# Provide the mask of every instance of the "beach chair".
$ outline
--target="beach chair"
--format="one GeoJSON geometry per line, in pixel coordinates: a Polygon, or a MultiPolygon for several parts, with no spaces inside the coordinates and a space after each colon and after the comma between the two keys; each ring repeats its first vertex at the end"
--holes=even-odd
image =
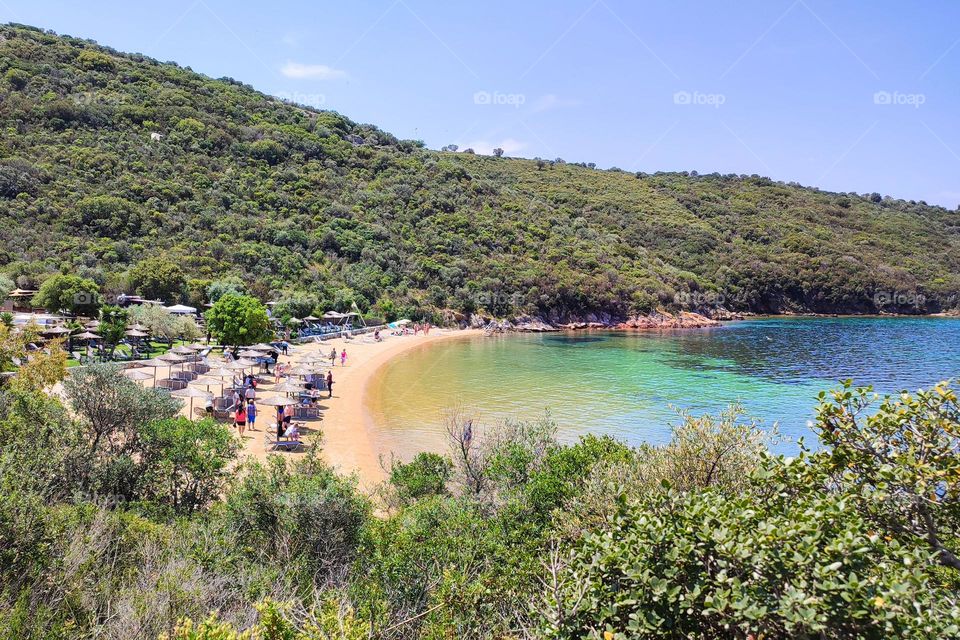
{"type": "MultiPolygon", "coordinates": [[[[295,439],[277,438],[273,430],[269,429],[264,432],[264,451],[293,451],[305,445],[299,437],[295,439]]],[[[302,428],[302,425],[298,425],[298,428],[302,428]]]]}

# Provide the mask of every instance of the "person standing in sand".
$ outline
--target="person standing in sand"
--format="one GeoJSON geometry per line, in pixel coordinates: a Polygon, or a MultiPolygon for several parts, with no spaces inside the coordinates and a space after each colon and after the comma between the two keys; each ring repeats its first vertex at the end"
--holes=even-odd
{"type": "Polygon", "coordinates": [[[245,431],[247,416],[246,409],[242,401],[238,406],[235,413],[235,424],[238,430],[240,436],[242,439],[245,431]]]}
{"type": "Polygon", "coordinates": [[[331,366],[334,366],[337,356],[336,348],[334,346],[330,352],[331,366]]]}
{"type": "Polygon", "coordinates": [[[332,398],[332,389],[334,382],[332,371],[328,371],[326,378],[326,384],[328,388],[328,398],[332,398]]]}
{"type": "Polygon", "coordinates": [[[253,399],[251,399],[247,405],[246,414],[247,421],[249,425],[251,431],[255,431],[255,423],[257,412],[257,408],[253,399]]]}
{"type": "Polygon", "coordinates": [[[345,366],[345,365],[347,358],[347,353],[345,347],[341,352],[340,356],[341,362],[341,366],[345,366]]]}

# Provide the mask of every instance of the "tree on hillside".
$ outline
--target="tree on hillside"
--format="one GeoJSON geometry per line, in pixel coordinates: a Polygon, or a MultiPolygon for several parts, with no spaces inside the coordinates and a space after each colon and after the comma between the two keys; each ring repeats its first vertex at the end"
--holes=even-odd
{"type": "Polygon", "coordinates": [[[41,307],[52,313],[63,312],[76,315],[84,315],[94,317],[100,305],[99,288],[95,281],[75,275],[59,274],[51,277],[44,281],[32,302],[33,306],[41,307]]]}
{"type": "Polygon", "coordinates": [[[244,295],[246,292],[245,286],[242,280],[235,276],[230,276],[214,281],[206,288],[207,301],[212,304],[216,303],[220,298],[227,294],[238,295],[244,295]]]}
{"type": "Polygon", "coordinates": [[[230,294],[222,297],[205,314],[207,326],[211,333],[221,344],[236,346],[248,345],[270,339],[272,335],[266,307],[255,298],[230,294]]]}
{"type": "Polygon", "coordinates": [[[493,155],[498,158],[503,156],[504,152],[504,149],[498,147],[493,149],[493,155]]]}
{"type": "Polygon", "coordinates": [[[149,299],[158,299],[172,304],[181,301],[187,282],[187,278],[180,266],[169,258],[155,257],[144,260],[131,270],[129,276],[130,284],[139,295],[149,299]]]}

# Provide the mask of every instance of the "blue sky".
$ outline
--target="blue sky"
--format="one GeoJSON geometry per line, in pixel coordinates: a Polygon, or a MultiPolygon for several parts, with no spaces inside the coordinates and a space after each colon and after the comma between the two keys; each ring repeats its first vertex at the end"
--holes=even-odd
{"type": "Polygon", "coordinates": [[[26,23],[177,63],[214,77],[231,76],[265,92],[338,111],[358,121],[373,123],[401,137],[421,139],[432,149],[451,143],[485,152],[498,145],[509,155],[567,159],[634,171],[685,170],[754,173],[837,191],[874,192],[957,207],[960,195],[960,3],[939,1],[917,3],[882,1],[775,0],[634,2],[622,0],[440,2],[390,0],[372,2],[179,0],[152,2],[0,0],[0,20],[26,23]]]}

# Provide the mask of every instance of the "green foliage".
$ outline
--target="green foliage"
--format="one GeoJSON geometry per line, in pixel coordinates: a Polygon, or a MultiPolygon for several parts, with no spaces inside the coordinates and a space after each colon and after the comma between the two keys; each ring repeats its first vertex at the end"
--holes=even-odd
{"type": "Polygon", "coordinates": [[[239,446],[229,430],[209,419],[194,421],[181,417],[148,422],[140,429],[141,447],[139,460],[148,475],[141,480],[152,487],[152,493],[149,497],[169,506],[179,513],[189,513],[208,504],[220,495],[226,484],[229,466],[236,456],[239,446]]]}
{"type": "Polygon", "coordinates": [[[207,301],[212,304],[216,303],[219,299],[225,295],[245,295],[245,286],[241,279],[234,277],[230,277],[214,281],[206,288],[207,301]]]}
{"type": "MultiPolygon", "coordinates": [[[[504,315],[534,312],[554,321],[601,312],[614,318],[664,307],[711,310],[711,299],[737,311],[916,312],[950,309],[960,293],[960,241],[953,211],[901,200],[824,192],[747,175],[637,174],[593,170],[573,164],[431,151],[335,113],[286,104],[229,79],[215,80],[135,54],[123,54],[77,39],[11,25],[0,27],[0,57],[6,64],[0,128],[18,133],[0,140],[0,213],[8,223],[0,233],[8,260],[28,260],[45,273],[74,270],[93,259],[105,283],[157,255],[169,255],[190,277],[213,280],[227,273],[239,275],[262,300],[275,291],[309,291],[325,306],[345,310],[353,300],[365,311],[382,300],[384,316],[441,316],[443,310],[504,315]]],[[[173,303],[183,295],[182,285],[147,289],[173,303]]]]}
{"type": "Polygon", "coordinates": [[[399,500],[405,504],[424,498],[446,494],[446,485],[450,475],[451,465],[449,460],[435,453],[422,452],[417,454],[411,462],[405,463],[394,461],[391,465],[389,481],[396,493],[399,500]]]}
{"type": "Polygon", "coordinates": [[[800,495],[782,495],[770,486],[763,501],[749,494],[734,498],[714,490],[688,494],[669,493],[634,507],[623,507],[607,532],[588,535],[570,562],[570,572],[552,586],[549,637],[564,638],[760,637],[767,638],[849,637],[854,638],[912,638],[953,637],[960,631],[960,612],[954,599],[937,590],[929,577],[930,554],[883,539],[843,495],[816,492],[800,495]]]}
{"type": "Polygon", "coordinates": [[[35,306],[44,308],[53,313],[63,312],[76,315],[95,317],[100,304],[99,287],[93,280],[74,275],[54,275],[44,281],[31,303],[35,306]]]}
{"type": "Polygon", "coordinates": [[[100,313],[100,324],[97,330],[112,354],[116,347],[125,337],[128,319],[128,314],[126,310],[122,308],[108,305],[101,308],[100,313]]]}
{"type": "Polygon", "coordinates": [[[898,538],[911,537],[925,541],[943,564],[960,571],[960,499],[955,488],[960,484],[960,406],[955,391],[945,382],[929,390],[922,390],[913,395],[904,392],[897,398],[884,398],[875,412],[867,413],[872,403],[878,398],[867,388],[854,389],[848,380],[842,388],[828,396],[824,392],[820,396],[816,428],[821,440],[829,448],[821,456],[825,470],[836,484],[858,490],[861,498],[857,503],[865,516],[898,538]]]}
{"type": "Polygon", "coordinates": [[[209,330],[222,344],[235,346],[252,344],[272,338],[266,307],[254,298],[229,294],[220,298],[205,314],[206,323],[209,330]]]}
{"type": "Polygon", "coordinates": [[[144,465],[148,462],[143,456],[143,426],[151,422],[173,418],[180,410],[180,401],[157,389],[144,387],[122,375],[120,366],[110,364],[95,364],[73,370],[63,385],[64,393],[77,419],[82,443],[75,452],[75,457],[71,465],[72,480],[83,491],[90,491],[132,499],[139,497],[145,486],[144,465]]]}
{"type": "Polygon", "coordinates": [[[190,316],[181,316],[173,314],[161,307],[153,305],[137,305],[129,308],[129,321],[133,323],[139,323],[146,327],[154,338],[170,342],[181,337],[186,340],[192,340],[200,337],[200,332],[195,321],[190,316]]]}
{"type": "Polygon", "coordinates": [[[226,500],[226,524],[254,558],[289,563],[289,569],[296,569],[311,579],[319,579],[352,562],[361,529],[369,514],[369,504],[356,493],[354,481],[338,475],[312,455],[288,466],[281,458],[271,456],[266,465],[252,463],[228,494],[226,500]]]}
{"type": "Polygon", "coordinates": [[[187,279],[183,270],[177,262],[167,258],[157,257],[147,259],[139,263],[130,271],[129,280],[131,285],[137,293],[146,298],[159,300],[173,304],[177,303],[183,298],[187,284],[187,279]]]}

